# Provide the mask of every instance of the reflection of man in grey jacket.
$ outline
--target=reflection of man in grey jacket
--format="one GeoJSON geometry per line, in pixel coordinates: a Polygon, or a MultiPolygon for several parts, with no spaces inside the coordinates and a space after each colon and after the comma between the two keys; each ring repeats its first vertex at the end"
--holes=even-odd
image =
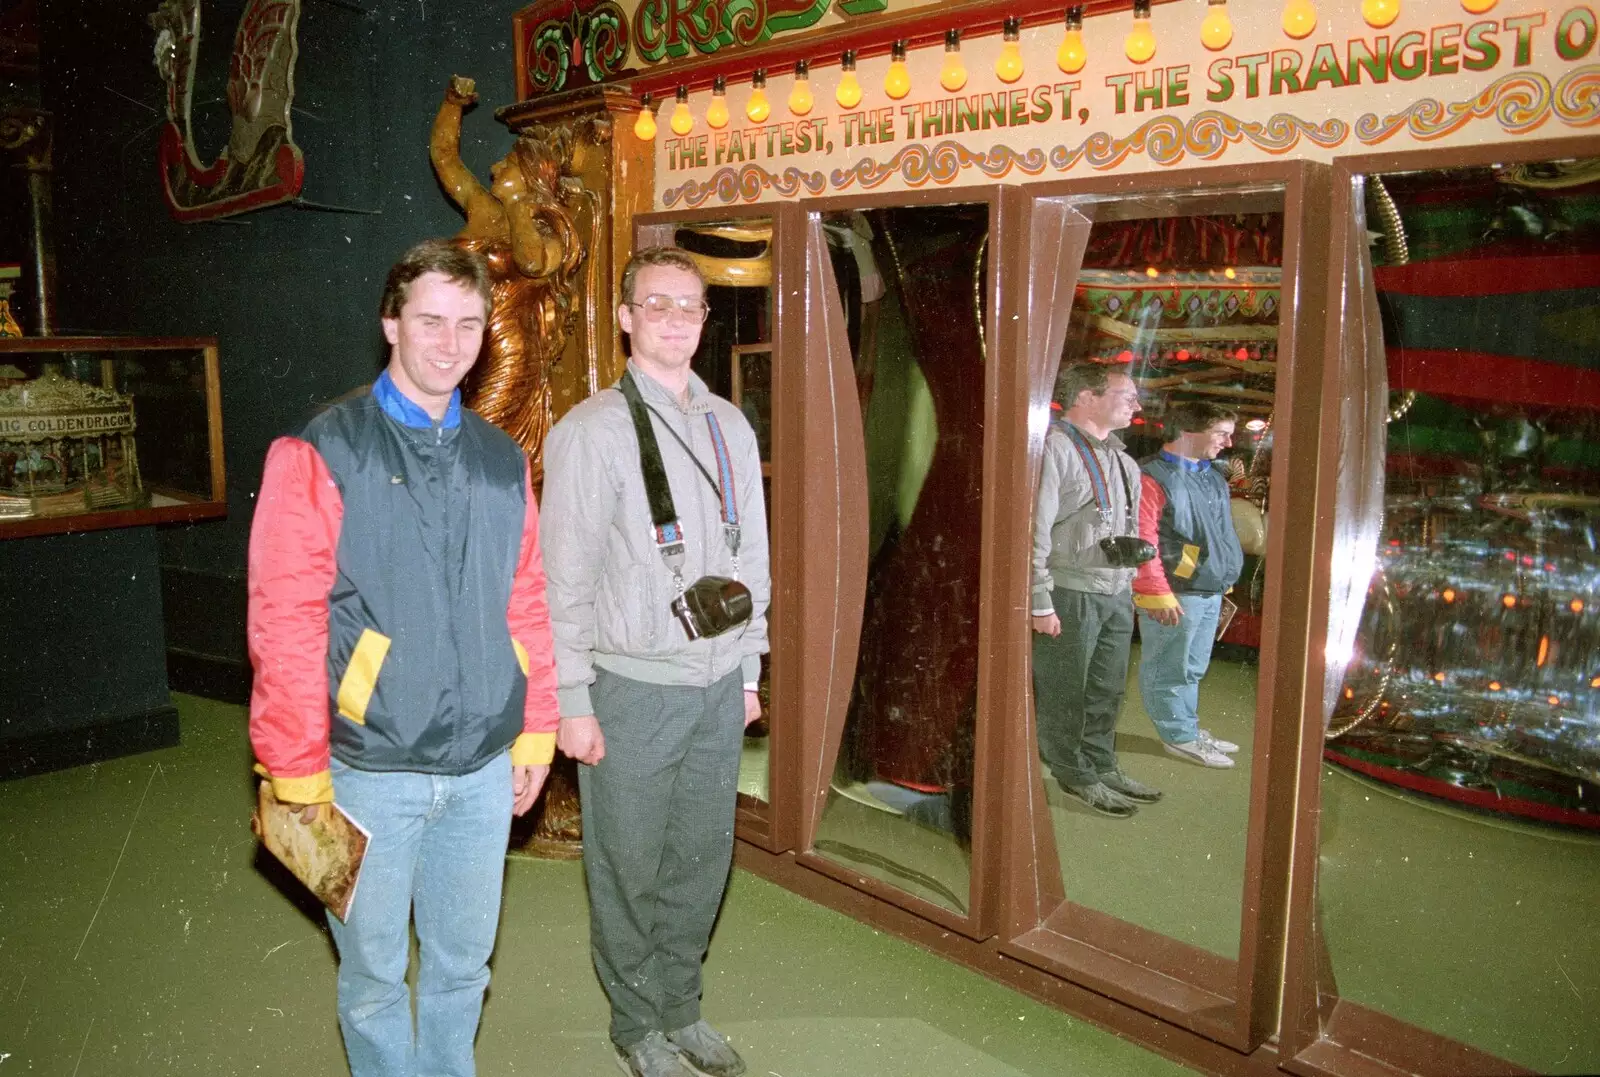
{"type": "Polygon", "coordinates": [[[1112,566],[1099,545],[1101,538],[1138,534],[1140,472],[1112,431],[1127,427],[1140,407],[1133,379],[1121,369],[1085,362],[1062,370],[1055,395],[1067,410],[1046,437],[1034,525],[1032,623],[1035,634],[1033,670],[1040,753],[1063,789],[1103,814],[1121,818],[1160,798],[1161,793],[1121,773],[1114,754],[1114,730],[1125,689],[1133,620],[1130,586],[1134,568],[1112,566]]]}
{"type": "Polygon", "coordinates": [[[679,587],[658,546],[641,466],[638,437],[622,392],[606,390],[579,404],[554,427],[546,440],[542,546],[546,564],[559,686],[559,747],[579,762],[593,957],[612,1009],[610,1034],[623,1065],[637,1077],[689,1077],[683,1062],[720,1077],[743,1073],[745,1065],[725,1039],[700,1018],[701,965],[729,871],[743,728],[761,715],[757,691],[770,591],[766,518],[755,434],[738,408],[710,392],[689,369],[707,313],[704,283],[693,262],[680,251],[657,248],[639,252],[623,271],[619,322],[632,341],[630,371],[647,407],[685,543],[683,581],[710,575],[738,577],[752,592],[754,612],[749,622],[722,635],[691,641],[669,609],[679,587]],[[724,512],[736,509],[738,540],[728,541],[724,512]]]}

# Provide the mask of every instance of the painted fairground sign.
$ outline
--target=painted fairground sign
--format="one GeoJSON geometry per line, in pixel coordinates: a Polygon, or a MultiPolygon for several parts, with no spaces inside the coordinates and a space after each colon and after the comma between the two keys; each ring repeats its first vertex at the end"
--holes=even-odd
{"type": "MultiPolygon", "coordinates": [[[[517,56],[518,98],[573,89],[613,79],[639,67],[700,55],[711,55],[730,47],[753,47],[779,34],[809,29],[847,17],[881,13],[890,8],[887,0],[637,0],[541,0],[518,12],[513,19],[517,56]]],[[[901,1],[896,7],[916,6],[916,2],[901,1]]]]}
{"type": "Polygon", "coordinates": [[[728,126],[710,130],[705,120],[711,92],[690,94],[691,130],[679,135],[668,125],[674,102],[663,102],[657,139],[657,206],[667,208],[983,183],[1044,180],[1100,173],[1289,157],[1322,160],[1348,154],[1577,134],[1600,123],[1600,43],[1595,6],[1574,3],[1548,7],[1491,0],[1369,0],[1365,7],[1399,13],[1381,30],[1365,21],[1360,3],[1235,2],[1227,43],[1212,25],[1203,45],[1202,22],[1222,5],[1184,2],[1158,5],[1144,25],[1154,36],[1154,55],[1133,63],[1127,39],[1136,20],[1127,12],[1082,20],[1080,69],[1065,74],[1057,53],[1072,66],[1061,23],[1024,28],[1010,57],[1016,81],[1002,82],[995,65],[1007,43],[998,35],[957,43],[967,81],[954,93],[940,85],[947,48],[913,50],[903,71],[911,87],[899,101],[885,94],[889,55],[860,61],[856,73],[862,92],[854,108],[836,105],[840,57],[816,57],[808,81],[815,108],[798,117],[785,104],[796,80],[788,73],[768,76],[769,118],[745,123],[749,83],[727,86],[728,126]],[[1288,35],[1285,8],[1309,10],[1315,27],[1297,39],[1288,35]]]}

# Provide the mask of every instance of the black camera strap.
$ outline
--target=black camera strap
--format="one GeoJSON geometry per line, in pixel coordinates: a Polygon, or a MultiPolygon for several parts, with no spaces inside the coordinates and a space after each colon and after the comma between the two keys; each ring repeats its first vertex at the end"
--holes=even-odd
{"type": "MultiPolygon", "coordinates": [[[[631,371],[625,371],[617,386],[628,405],[639,445],[640,463],[658,551],[671,571],[680,594],[684,591],[682,572],[685,561],[685,542],[683,529],[673,501],[669,482],[650,415],[655,411],[643,401],[631,371]]],[[[738,575],[738,553],[740,542],[740,526],[731,457],[715,414],[707,411],[708,427],[722,483],[718,484],[689,447],[666,420],[657,413],[662,424],[684,449],[718,497],[725,539],[733,558],[735,579],[738,575]]]]}
{"type": "MultiPolygon", "coordinates": [[[[1086,435],[1069,420],[1062,419],[1062,424],[1069,440],[1080,455],[1090,479],[1091,489],[1102,519],[1107,526],[1111,526],[1113,511],[1107,479],[1099,459],[1086,435]]],[[[1133,513],[1133,495],[1126,471],[1116,457],[1115,451],[1108,448],[1108,458],[1121,479],[1125,495],[1125,522],[1128,534],[1134,534],[1133,513]]]]}

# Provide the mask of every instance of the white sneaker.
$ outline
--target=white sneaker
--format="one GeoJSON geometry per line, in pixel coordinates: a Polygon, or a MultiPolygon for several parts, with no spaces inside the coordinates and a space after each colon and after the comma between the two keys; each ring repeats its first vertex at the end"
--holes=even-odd
{"type": "Polygon", "coordinates": [[[1194,762],[1206,767],[1221,769],[1230,768],[1235,765],[1232,757],[1217,749],[1202,737],[1192,741],[1177,744],[1167,743],[1163,746],[1169,754],[1194,762]]]}
{"type": "Polygon", "coordinates": [[[1240,752],[1240,745],[1217,737],[1202,728],[1199,732],[1199,739],[1209,744],[1218,751],[1231,755],[1240,752]]]}

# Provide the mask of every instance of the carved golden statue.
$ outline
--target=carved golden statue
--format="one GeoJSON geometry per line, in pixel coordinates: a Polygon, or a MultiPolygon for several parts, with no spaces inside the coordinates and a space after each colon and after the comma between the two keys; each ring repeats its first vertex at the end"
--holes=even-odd
{"type": "Polygon", "coordinates": [[[474,80],[454,76],[435,117],[430,139],[430,157],[440,182],[468,219],[455,241],[485,256],[492,274],[494,306],[487,333],[487,350],[466,386],[469,405],[512,436],[531,457],[536,487],[542,482],[542,442],[552,422],[550,371],[561,355],[571,328],[577,297],[577,271],[586,254],[575,218],[586,195],[570,173],[574,148],[572,136],[563,128],[537,127],[519,137],[508,154],[491,167],[491,184],[487,190],[459,158],[461,115],[476,99],[474,80]]]}
{"type": "MultiPolygon", "coordinates": [[[[454,241],[485,256],[490,269],[494,304],[486,336],[486,351],[464,386],[468,405],[513,437],[529,455],[535,489],[542,488],[542,443],[553,421],[552,375],[582,312],[584,316],[584,348],[592,354],[585,371],[568,371],[568,380],[593,391],[595,334],[592,314],[599,290],[592,268],[587,281],[578,276],[601,216],[593,196],[573,174],[602,133],[594,126],[534,125],[519,135],[510,152],[491,167],[491,182],[487,190],[459,158],[462,114],[476,99],[474,80],[453,76],[435,118],[430,137],[430,157],[441,184],[467,218],[454,241]]],[[[527,818],[534,826],[531,834],[520,824],[513,833],[513,845],[553,859],[581,856],[581,818],[575,763],[558,756],[537,810],[527,818]]]]}

